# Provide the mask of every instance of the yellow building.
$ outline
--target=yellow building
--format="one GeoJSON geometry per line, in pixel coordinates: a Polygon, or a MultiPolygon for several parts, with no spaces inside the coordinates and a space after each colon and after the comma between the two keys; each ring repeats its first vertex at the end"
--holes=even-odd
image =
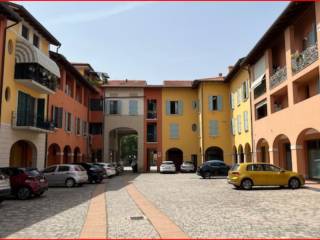
{"type": "Polygon", "coordinates": [[[60,43],[23,7],[9,2],[7,5],[21,17],[21,22],[14,24],[8,23],[6,33],[4,57],[3,83],[2,85],[0,143],[0,166],[7,166],[34,167],[43,168],[45,160],[45,133],[52,131],[51,126],[47,119],[47,98],[48,94],[54,94],[60,72],[58,66],[49,57],[49,51],[50,43],[59,47],[60,43]]]}
{"type": "Polygon", "coordinates": [[[200,109],[198,118],[200,135],[199,142],[199,148],[201,152],[201,162],[212,160],[223,160],[228,164],[232,164],[232,152],[230,134],[230,126],[229,121],[230,117],[229,90],[229,85],[225,83],[224,78],[221,76],[218,77],[195,80],[193,86],[197,88],[199,103],[199,109],[200,109]]]}
{"type": "Polygon", "coordinates": [[[193,161],[196,165],[200,164],[199,134],[198,113],[198,100],[197,91],[192,86],[192,81],[165,81],[162,90],[162,161],[170,160],[175,162],[177,167],[180,167],[182,161],[193,161]]]}
{"type": "Polygon", "coordinates": [[[232,69],[228,74],[225,79],[226,82],[229,82],[230,86],[230,106],[229,108],[231,113],[230,118],[230,122],[232,135],[231,139],[233,151],[233,163],[242,162],[251,162],[252,137],[251,124],[251,109],[250,94],[249,83],[250,85],[248,69],[249,68],[241,66],[241,64],[243,59],[239,59],[238,61],[232,69]]]}

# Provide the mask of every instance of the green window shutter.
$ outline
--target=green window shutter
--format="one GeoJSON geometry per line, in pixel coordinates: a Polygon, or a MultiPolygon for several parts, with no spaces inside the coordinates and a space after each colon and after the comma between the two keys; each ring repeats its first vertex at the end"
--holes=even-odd
{"type": "Polygon", "coordinates": [[[170,102],[168,99],[166,102],[166,114],[169,115],[170,115],[170,102]]]}
{"type": "Polygon", "coordinates": [[[58,119],[57,126],[58,128],[62,128],[62,127],[63,123],[62,125],[63,119],[63,108],[58,108],[58,119]]]}
{"type": "Polygon", "coordinates": [[[178,101],[178,113],[179,115],[183,115],[183,101],[178,101]]]}
{"type": "Polygon", "coordinates": [[[223,102],[221,101],[223,101],[222,96],[217,96],[217,103],[218,111],[222,111],[223,106],[223,102]]]}
{"type": "Polygon", "coordinates": [[[209,96],[209,110],[212,111],[213,111],[213,96],[209,96]]]}
{"type": "Polygon", "coordinates": [[[209,135],[214,137],[217,136],[218,136],[218,121],[216,120],[210,120],[209,125],[209,135]]]}
{"type": "Polygon", "coordinates": [[[237,129],[238,129],[238,133],[241,134],[241,115],[238,115],[237,118],[237,126],[238,124],[237,129]]]}
{"type": "Polygon", "coordinates": [[[110,101],[106,99],[105,102],[105,108],[106,114],[110,114],[110,101]]]}
{"type": "Polygon", "coordinates": [[[241,98],[241,94],[240,96],[241,92],[238,88],[237,93],[237,105],[239,106],[241,102],[241,99],[240,101],[241,98]]]}
{"type": "Polygon", "coordinates": [[[121,114],[122,112],[122,101],[118,100],[117,103],[117,114],[121,114]]]}
{"type": "Polygon", "coordinates": [[[175,139],[179,138],[179,125],[174,123],[170,124],[170,137],[171,139],[175,139]]]}
{"type": "Polygon", "coordinates": [[[138,105],[137,107],[138,103],[137,100],[130,100],[129,103],[129,115],[137,115],[138,113],[138,105]]]}
{"type": "Polygon", "coordinates": [[[64,127],[65,131],[68,131],[68,112],[65,112],[65,126],[64,127]]]}
{"type": "Polygon", "coordinates": [[[246,110],[243,114],[244,118],[244,130],[247,131],[249,130],[248,125],[248,113],[246,110]]]}

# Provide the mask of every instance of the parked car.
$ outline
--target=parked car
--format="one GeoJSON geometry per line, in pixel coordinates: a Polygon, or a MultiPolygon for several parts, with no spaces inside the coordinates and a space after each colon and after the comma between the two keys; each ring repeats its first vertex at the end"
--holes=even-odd
{"type": "Polygon", "coordinates": [[[115,164],[114,162],[114,166],[117,174],[118,175],[123,172],[124,172],[124,168],[122,164],[120,162],[116,162],[115,164]]]}
{"type": "Polygon", "coordinates": [[[172,161],[164,161],[160,166],[160,173],[174,173],[176,172],[176,168],[174,162],[172,161]]]}
{"type": "Polygon", "coordinates": [[[51,186],[64,186],[69,187],[80,186],[88,181],[88,177],[87,172],[82,166],[78,166],[70,164],[58,164],[60,165],[56,165],[50,166],[42,171],[48,181],[48,185],[51,186]]]}
{"type": "Polygon", "coordinates": [[[25,168],[9,167],[5,167],[0,170],[10,177],[11,194],[15,196],[20,200],[24,200],[30,198],[32,195],[37,196],[41,196],[44,192],[48,190],[48,184],[47,180],[42,173],[37,170],[39,169],[33,168],[25,168]]]}
{"type": "Polygon", "coordinates": [[[8,175],[6,175],[0,168],[0,204],[4,199],[5,198],[10,195],[11,191],[10,182],[8,175]]]}
{"type": "Polygon", "coordinates": [[[207,179],[215,176],[227,176],[229,171],[230,167],[227,165],[221,160],[210,160],[205,162],[198,168],[197,173],[199,175],[203,178],[207,179]]]}
{"type": "Polygon", "coordinates": [[[83,162],[81,163],[73,163],[73,165],[76,165],[81,166],[87,171],[88,179],[89,183],[101,183],[106,175],[106,172],[103,167],[95,165],[88,163],[83,162]]]}
{"type": "Polygon", "coordinates": [[[271,164],[261,163],[240,163],[233,166],[229,172],[228,177],[228,182],[233,185],[237,188],[241,188],[246,190],[250,190],[254,186],[280,186],[282,187],[287,186],[293,189],[299,188],[304,185],[305,181],[304,177],[295,172],[285,170],[271,164]]]}
{"type": "Polygon", "coordinates": [[[93,163],[93,165],[99,166],[104,168],[106,172],[106,176],[108,177],[112,177],[112,176],[116,175],[116,171],[115,167],[110,163],[98,162],[97,163],[93,163]]]}
{"type": "Polygon", "coordinates": [[[184,161],[180,167],[180,171],[183,172],[193,172],[195,171],[195,167],[193,163],[190,161],[184,161]]]}

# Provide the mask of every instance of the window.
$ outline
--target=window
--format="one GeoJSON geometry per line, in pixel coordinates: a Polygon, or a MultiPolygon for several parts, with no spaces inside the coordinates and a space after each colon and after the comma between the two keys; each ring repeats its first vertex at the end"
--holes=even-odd
{"type": "Polygon", "coordinates": [[[199,109],[198,104],[198,100],[193,100],[192,103],[192,109],[197,110],[198,112],[199,109]]]}
{"type": "Polygon", "coordinates": [[[101,135],[102,133],[102,123],[90,123],[89,126],[89,133],[93,135],[101,135]]]}
{"type": "Polygon", "coordinates": [[[261,164],[251,164],[247,166],[247,171],[263,171],[263,165],[261,164]]]}
{"type": "Polygon", "coordinates": [[[244,130],[247,132],[249,130],[248,117],[248,111],[244,111],[246,112],[243,112],[244,124],[244,130]]]}
{"type": "Polygon", "coordinates": [[[83,121],[83,136],[87,136],[88,129],[87,128],[87,122],[85,121],[83,121]]]}
{"type": "Polygon", "coordinates": [[[231,93],[230,96],[231,109],[234,110],[234,106],[235,108],[234,103],[234,93],[231,93]]]}
{"type": "Polygon", "coordinates": [[[195,124],[192,124],[192,131],[195,132],[197,131],[197,124],[193,123],[195,124]]]}
{"type": "Polygon", "coordinates": [[[213,136],[212,137],[218,136],[218,121],[216,120],[210,120],[209,125],[209,136],[213,136]]]}
{"type": "Polygon", "coordinates": [[[38,48],[39,48],[39,44],[40,42],[39,35],[38,37],[35,33],[33,36],[33,45],[38,48]]]}
{"type": "Polygon", "coordinates": [[[72,131],[72,117],[71,113],[65,112],[65,131],[70,132],[72,131]]]}
{"type": "Polygon", "coordinates": [[[238,134],[241,134],[242,129],[241,126],[241,115],[238,115],[237,118],[237,124],[238,134]]]}
{"type": "Polygon", "coordinates": [[[121,101],[115,100],[107,100],[106,103],[106,110],[107,114],[113,115],[120,114],[121,112],[121,101]]]}
{"type": "Polygon", "coordinates": [[[248,90],[249,92],[248,81],[246,81],[242,83],[242,101],[246,101],[248,99],[249,95],[248,90]]]}
{"type": "Polygon", "coordinates": [[[147,102],[147,119],[156,119],[157,117],[157,101],[153,99],[148,99],[147,102]]]}
{"type": "Polygon", "coordinates": [[[138,115],[138,101],[136,100],[129,100],[129,115],[138,115]]]}
{"type": "Polygon", "coordinates": [[[16,121],[17,126],[34,126],[35,124],[35,109],[36,99],[29,95],[23,92],[19,91],[18,94],[18,98],[17,117],[17,123],[16,121]]]}
{"type": "Polygon", "coordinates": [[[231,119],[231,129],[232,135],[235,135],[236,131],[235,123],[235,119],[233,119],[235,118],[231,119]]]}
{"type": "Polygon", "coordinates": [[[212,111],[221,111],[222,109],[222,96],[209,96],[209,110],[212,111]]]}
{"type": "Polygon", "coordinates": [[[264,171],[279,172],[280,172],[280,168],[277,167],[272,165],[267,164],[263,164],[264,170],[264,171]]]}
{"type": "Polygon", "coordinates": [[[62,128],[63,108],[58,107],[54,106],[52,106],[52,119],[51,119],[53,124],[55,128],[62,128]]]}
{"type": "Polygon", "coordinates": [[[72,98],[72,87],[71,83],[67,82],[66,85],[65,89],[65,93],[67,96],[71,96],[72,98]]]}
{"type": "Polygon", "coordinates": [[[255,106],[256,118],[257,120],[263,118],[267,116],[267,101],[265,100],[259,103],[255,106]]]}
{"type": "Polygon", "coordinates": [[[51,173],[55,171],[56,170],[56,166],[52,166],[52,167],[47,168],[43,170],[43,173],[51,173]]]}
{"type": "Polygon", "coordinates": [[[29,40],[29,28],[24,25],[22,25],[22,37],[28,40],[29,40]]]}
{"type": "Polygon", "coordinates": [[[167,115],[177,115],[177,114],[181,115],[183,110],[183,102],[181,101],[167,101],[166,105],[166,109],[167,115]]]}
{"type": "Polygon", "coordinates": [[[82,133],[80,132],[81,130],[81,122],[80,118],[76,118],[76,134],[79,135],[82,133]]]}
{"type": "Polygon", "coordinates": [[[93,111],[102,111],[103,109],[102,100],[100,99],[90,99],[90,110],[93,111]]]}
{"type": "Polygon", "coordinates": [[[179,138],[179,125],[174,123],[170,124],[170,137],[171,139],[175,139],[179,138]]]}
{"type": "Polygon", "coordinates": [[[147,127],[147,142],[157,142],[157,125],[154,123],[150,124],[148,124],[147,127]]]}
{"type": "Polygon", "coordinates": [[[254,96],[254,100],[255,99],[263,95],[266,91],[266,79],[265,75],[263,75],[261,81],[259,80],[257,81],[260,81],[255,84],[254,82],[253,84],[254,91],[253,89],[254,96]]]}
{"type": "Polygon", "coordinates": [[[237,91],[237,105],[238,107],[241,103],[241,91],[239,88],[237,91]]]}
{"type": "Polygon", "coordinates": [[[66,172],[70,170],[70,167],[68,166],[59,166],[58,168],[58,172],[66,172]]]}

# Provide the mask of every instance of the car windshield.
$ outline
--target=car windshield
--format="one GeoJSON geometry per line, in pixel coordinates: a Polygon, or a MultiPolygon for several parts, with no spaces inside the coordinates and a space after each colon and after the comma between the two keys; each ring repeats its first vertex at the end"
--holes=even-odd
{"type": "Polygon", "coordinates": [[[171,161],[165,161],[161,164],[170,165],[174,163],[171,161]]]}
{"type": "Polygon", "coordinates": [[[40,175],[40,172],[36,169],[26,169],[25,171],[28,176],[30,176],[35,177],[40,175]]]}
{"type": "Polygon", "coordinates": [[[79,166],[74,166],[74,170],[77,171],[86,171],[82,166],[78,165],[79,166]]]}
{"type": "Polygon", "coordinates": [[[194,164],[190,161],[184,161],[183,164],[190,165],[194,164]]]}

